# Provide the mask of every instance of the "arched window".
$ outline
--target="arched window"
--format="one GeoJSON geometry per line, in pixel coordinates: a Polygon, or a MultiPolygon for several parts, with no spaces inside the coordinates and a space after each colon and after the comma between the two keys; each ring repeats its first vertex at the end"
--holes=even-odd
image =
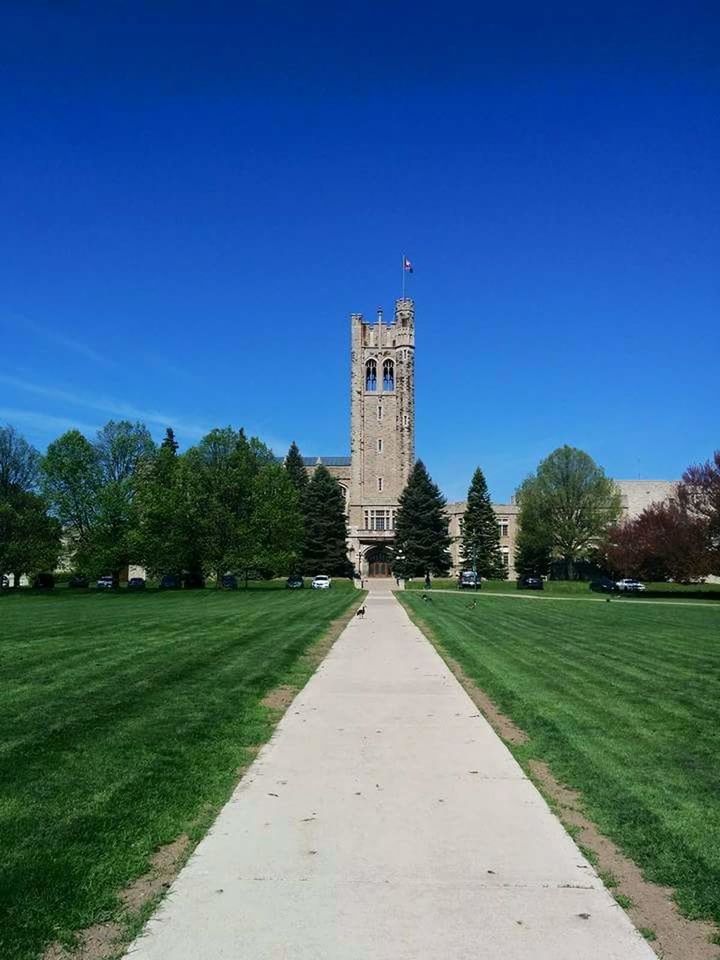
{"type": "Polygon", "coordinates": [[[386,359],[383,364],[383,391],[394,391],[394,362],[390,359],[386,359]]]}
{"type": "Polygon", "coordinates": [[[377,362],[373,359],[369,359],[366,363],[365,389],[368,391],[375,391],[377,388],[377,362]]]}

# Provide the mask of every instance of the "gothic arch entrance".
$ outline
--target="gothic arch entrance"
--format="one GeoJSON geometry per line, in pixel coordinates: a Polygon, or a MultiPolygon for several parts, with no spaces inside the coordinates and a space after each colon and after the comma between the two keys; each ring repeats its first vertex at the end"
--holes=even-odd
{"type": "Polygon", "coordinates": [[[368,573],[368,577],[387,577],[391,576],[392,568],[392,553],[386,546],[380,545],[369,549],[365,555],[368,573]]]}

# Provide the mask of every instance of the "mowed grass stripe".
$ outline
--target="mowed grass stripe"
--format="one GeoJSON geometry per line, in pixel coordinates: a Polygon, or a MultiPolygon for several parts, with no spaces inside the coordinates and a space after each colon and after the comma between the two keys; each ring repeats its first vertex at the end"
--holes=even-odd
{"type": "Polygon", "coordinates": [[[470,609],[467,597],[436,593],[432,603],[424,603],[418,594],[399,595],[422,624],[426,624],[447,652],[531,738],[518,752],[521,759],[535,757],[547,761],[560,780],[581,791],[593,820],[642,866],[649,878],[676,887],[679,902],[688,915],[720,919],[720,647],[720,609],[675,606],[671,609],[613,602],[606,604],[517,604],[506,598],[478,597],[476,609],[470,609]]]}
{"type": "Polygon", "coordinates": [[[268,691],[289,678],[304,679],[310,669],[300,657],[356,599],[354,591],[339,589],[328,591],[261,591],[108,597],[59,593],[52,597],[3,597],[0,603],[0,758],[0,956],[5,960],[29,960],[38,956],[45,944],[113,914],[118,890],[147,869],[148,858],[157,847],[202,826],[228,795],[252,747],[267,740],[274,718],[260,702],[268,691]]]}

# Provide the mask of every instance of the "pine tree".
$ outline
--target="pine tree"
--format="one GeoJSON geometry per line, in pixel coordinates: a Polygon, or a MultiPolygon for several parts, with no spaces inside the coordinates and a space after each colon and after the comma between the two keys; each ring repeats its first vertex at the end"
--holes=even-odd
{"type": "Polygon", "coordinates": [[[173,428],[168,427],[164,438],[161,444],[161,448],[170,449],[175,454],[178,452],[179,445],[175,437],[173,428]]]}
{"type": "Polygon", "coordinates": [[[402,576],[421,576],[430,573],[439,576],[446,575],[451,567],[451,559],[449,549],[451,539],[448,533],[448,518],[444,510],[446,502],[439,489],[432,481],[422,461],[416,461],[400,500],[395,523],[396,557],[395,574],[402,576]]]}
{"type": "Polygon", "coordinates": [[[299,494],[303,494],[308,485],[308,477],[305,465],[297,445],[294,440],[290,446],[285,459],[285,467],[291,481],[295,487],[299,494]]]}
{"type": "Polygon", "coordinates": [[[331,576],[351,576],[353,567],[347,557],[347,540],[348,534],[343,493],[339,484],[324,465],[317,465],[303,497],[305,522],[304,569],[307,575],[327,574],[331,576]]]}
{"type": "Polygon", "coordinates": [[[488,579],[506,579],[507,570],[503,563],[500,548],[499,526],[491,502],[486,481],[482,470],[478,467],[474,473],[468,494],[467,505],[462,522],[461,559],[466,569],[474,570],[482,577],[488,579]]]}

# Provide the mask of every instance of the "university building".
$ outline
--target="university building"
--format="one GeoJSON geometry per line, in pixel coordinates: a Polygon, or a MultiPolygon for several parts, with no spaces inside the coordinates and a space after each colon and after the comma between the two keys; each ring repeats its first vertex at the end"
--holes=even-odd
{"type": "MultiPolygon", "coordinates": [[[[365,320],[361,314],[351,314],[351,352],[350,375],[351,397],[350,456],[304,458],[309,474],[322,462],[339,482],[345,495],[349,530],[349,556],[355,568],[364,576],[386,576],[390,574],[394,556],[394,526],[398,502],[415,460],[415,305],[410,298],[396,300],[394,317],[387,323],[380,310],[374,322],[365,320]]],[[[651,503],[671,498],[675,484],[670,481],[616,481],[622,496],[624,517],[635,516],[651,503]]],[[[498,520],[501,551],[510,578],[515,578],[514,557],[519,507],[515,504],[492,504],[498,520]]],[[[460,525],[467,503],[460,501],[447,504],[453,573],[460,569],[460,525]]]]}

